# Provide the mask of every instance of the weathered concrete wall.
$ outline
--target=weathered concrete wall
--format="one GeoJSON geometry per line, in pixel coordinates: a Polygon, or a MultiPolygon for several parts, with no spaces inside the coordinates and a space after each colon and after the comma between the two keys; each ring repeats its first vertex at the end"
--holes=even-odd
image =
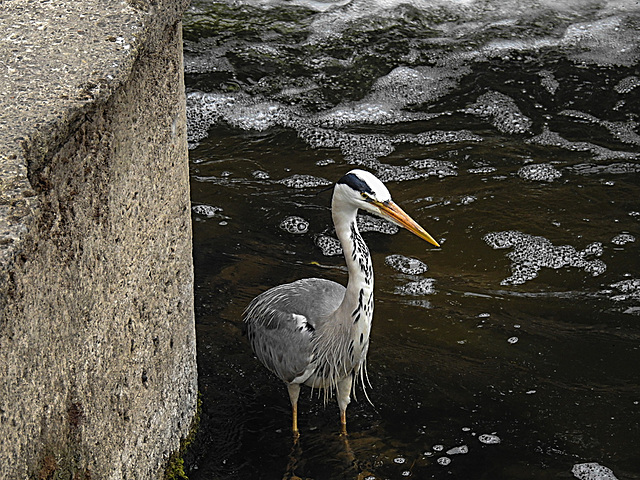
{"type": "Polygon", "coordinates": [[[190,212],[180,17],[186,5],[186,0],[133,1],[95,0],[62,0],[45,2],[3,1],[0,10],[0,478],[158,479],[168,457],[188,431],[195,409],[197,397],[190,212]]]}

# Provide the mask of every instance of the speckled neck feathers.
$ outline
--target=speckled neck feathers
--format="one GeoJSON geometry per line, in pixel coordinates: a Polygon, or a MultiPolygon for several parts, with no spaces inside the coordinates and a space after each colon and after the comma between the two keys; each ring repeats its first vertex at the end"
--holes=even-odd
{"type": "Polygon", "coordinates": [[[327,330],[318,333],[317,341],[318,351],[325,352],[319,359],[321,364],[325,363],[330,371],[330,383],[334,384],[335,380],[348,376],[355,380],[360,378],[364,390],[364,378],[366,374],[366,357],[368,349],[374,302],[373,296],[374,276],[369,250],[357,228],[357,207],[345,201],[338,195],[334,194],[333,203],[333,218],[337,236],[342,246],[349,273],[349,279],[344,298],[329,322],[325,326],[327,330]]]}

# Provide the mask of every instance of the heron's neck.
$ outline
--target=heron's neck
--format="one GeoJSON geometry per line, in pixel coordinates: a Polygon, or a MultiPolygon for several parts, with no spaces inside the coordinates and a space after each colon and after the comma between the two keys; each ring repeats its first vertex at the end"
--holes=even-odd
{"type": "Polygon", "coordinates": [[[357,317],[370,324],[373,311],[373,294],[374,278],[372,264],[369,250],[359,232],[356,221],[357,215],[357,208],[346,208],[341,205],[337,207],[334,203],[333,218],[337,236],[342,246],[348,270],[349,278],[346,293],[340,308],[347,311],[354,321],[357,317]]]}

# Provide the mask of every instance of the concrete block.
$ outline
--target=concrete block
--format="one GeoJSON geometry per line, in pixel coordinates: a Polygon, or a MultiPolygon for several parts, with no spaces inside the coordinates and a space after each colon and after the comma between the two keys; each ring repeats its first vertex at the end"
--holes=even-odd
{"type": "Polygon", "coordinates": [[[0,478],[43,478],[158,479],[167,459],[188,432],[197,402],[191,225],[180,17],[186,1],[50,1],[15,0],[4,3],[0,15],[0,192],[0,478]]]}

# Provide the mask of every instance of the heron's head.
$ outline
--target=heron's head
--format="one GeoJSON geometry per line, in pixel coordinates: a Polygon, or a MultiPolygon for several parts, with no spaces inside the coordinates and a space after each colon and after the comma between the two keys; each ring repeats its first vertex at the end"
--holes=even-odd
{"type": "Polygon", "coordinates": [[[438,247],[440,245],[424,229],[392,201],[390,193],[384,184],[372,174],[364,170],[356,169],[350,171],[337,182],[334,194],[341,200],[388,220],[397,225],[407,229],[419,237],[438,247]]]}

